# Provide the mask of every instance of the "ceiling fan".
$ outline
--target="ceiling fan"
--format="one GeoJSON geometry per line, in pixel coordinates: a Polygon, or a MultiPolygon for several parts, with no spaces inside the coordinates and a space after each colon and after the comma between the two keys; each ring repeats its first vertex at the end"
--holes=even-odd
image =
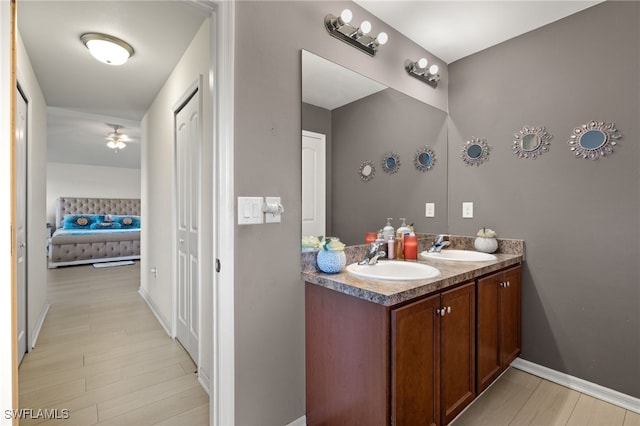
{"type": "Polygon", "coordinates": [[[105,139],[108,140],[107,146],[112,149],[117,153],[120,150],[126,147],[126,142],[130,140],[128,136],[123,133],[121,133],[118,131],[124,127],[116,124],[104,123],[113,129],[113,131],[108,133],[105,139]]]}

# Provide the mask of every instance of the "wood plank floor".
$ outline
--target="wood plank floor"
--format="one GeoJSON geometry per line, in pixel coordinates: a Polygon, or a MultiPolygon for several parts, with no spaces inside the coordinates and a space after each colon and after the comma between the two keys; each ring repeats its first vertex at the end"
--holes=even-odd
{"type": "Polygon", "coordinates": [[[21,420],[20,425],[116,425],[120,426],[165,425],[209,425],[209,409],[208,396],[197,381],[194,363],[179,344],[168,337],[146,304],[137,293],[140,279],[139,262],[134,265],[96,269],[90,265],[52,269],[48,271],[48,300],[51,306],[34,350],[26,355],[19,369],[19,390],[20,408],[34,410],[33,415],[21,420]],[[69,419],[50,420],[36,416],[37,409],[58,409],[61,418],[63,409],[69,410],[69,419]]]}
{"type": "Polygon", "coordinates": [[[455,426],[499,426],[504,425],[521,426],[525,425],[546,426],[557,426],[561,425],[574,426],[640,426],[640,415],[611,404],[548,381],[516,369],[510,367],[499,379],[450,425],[455,426]]]}
{"type": "MultiPolygon", "coordinates": [[[[105,425],[124,426],[161,425],[190,426],[209,425],[209,398],[197,381],[194,364],[180,345],[168,337],[137,292],[139,285],[139,264],[112,268],[95,269],[90,265],[49,270],[48,299],[51,306],[34,351],[26,355],[19,369],[20,407],[27,409],[68,409],[70,416],[68,420],[22,419],[20,425],[105,425]]],[[[452,426],[497,426],[501,425],[640,426],[640,415],[515,369],[510,369],[453,422],[452,426]]]]}

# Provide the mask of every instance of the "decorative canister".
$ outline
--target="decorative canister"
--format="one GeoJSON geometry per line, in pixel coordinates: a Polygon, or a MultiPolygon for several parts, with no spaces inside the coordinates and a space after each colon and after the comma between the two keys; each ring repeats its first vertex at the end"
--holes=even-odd
{"type": "Polygon", "coordinates": [[[323,272],[328,273],[338,273],[345,267],[346,263],[346,256],[343,250],[329,250],[319,249],[317,256],[317,265],[319,269],[323,272]]]}
{"type": "Polygon", "coordinates": [[[496,238],[483,237],[476,237],[474,241],[474,247],[479,251],[487,253],[492,253],[496,251],[498,247],[498,243],[496,238]]]}

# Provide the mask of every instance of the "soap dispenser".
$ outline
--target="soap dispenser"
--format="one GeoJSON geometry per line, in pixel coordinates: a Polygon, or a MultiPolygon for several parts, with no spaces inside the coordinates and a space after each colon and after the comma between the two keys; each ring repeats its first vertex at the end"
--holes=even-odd
{"type": "Polygon", "coordinates": [[[395,235],[395,231],[392,225],[391,224],[391,220],[394,218],[387,218],[387,222],[384,228],[383,229],[383,235],[384,239],[388,241],[389,239],[395,235]]]}
{"type": "Polygon", "coordinates": [[[403,235],[409,234],[411,233],[411,229],[406,225],[406,219],[404,218],[400,218],[401,221],[402,219],[402,225],[397,229],[396,234],[401,239],[405,236],[403,235]]]}

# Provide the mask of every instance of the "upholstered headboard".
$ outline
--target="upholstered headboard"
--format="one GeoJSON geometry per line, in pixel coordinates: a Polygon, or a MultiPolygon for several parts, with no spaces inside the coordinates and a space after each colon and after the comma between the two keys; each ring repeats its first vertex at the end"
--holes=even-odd
{"type": "Polygon", "coordinates": [[[140,199],[123,199],[93,198],[60,197],[57,201],[56,208],[56,227],[61,227],[65,214],[113,214],[136,215],[140,215],[141,209],[140,199]]]}

